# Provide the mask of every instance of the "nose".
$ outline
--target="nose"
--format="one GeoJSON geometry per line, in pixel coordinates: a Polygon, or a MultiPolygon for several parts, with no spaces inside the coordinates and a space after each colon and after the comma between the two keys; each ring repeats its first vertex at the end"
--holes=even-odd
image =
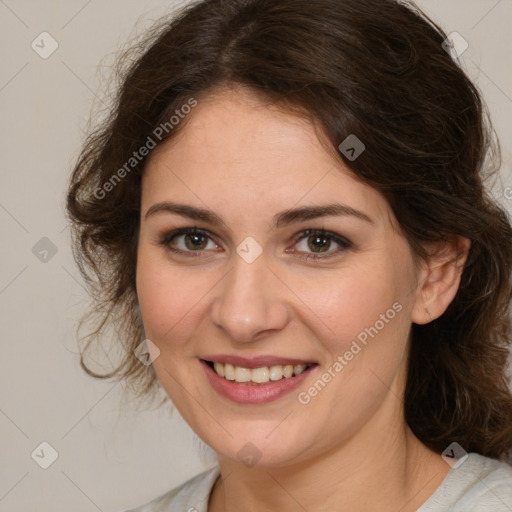
{"type": "Polygon", "coordinates": [[[253,263],[248,263],[237,254],[233,256],[234,261],[230,270],[216,287],[217,293],[212,305],[211,314],[213,323],[228,334],[233,341],[241,343],[255,341],[259,339],[266,333],[283,329],[289,319],[289,310],[286,303],[284,286],[268,266],[263,252],[253,263]]]}

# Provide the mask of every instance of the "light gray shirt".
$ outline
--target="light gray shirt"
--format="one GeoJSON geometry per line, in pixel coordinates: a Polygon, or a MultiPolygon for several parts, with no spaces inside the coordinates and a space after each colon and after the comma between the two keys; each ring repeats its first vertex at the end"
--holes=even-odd
{"type": "MultiPolygon", "coordinates": [[[[512,466],[508,464],[471,452],[466,459],[459,465],[452,468],[441,484],[425,503],[416,512],[512,512],[512,466]]],[[[209,497],[215,482],[219,476],[219,468],[215,466],[191,479],[178,487],[159,496],[148,503],[132,510],[124,512],[207,512],[209,497]]]]}

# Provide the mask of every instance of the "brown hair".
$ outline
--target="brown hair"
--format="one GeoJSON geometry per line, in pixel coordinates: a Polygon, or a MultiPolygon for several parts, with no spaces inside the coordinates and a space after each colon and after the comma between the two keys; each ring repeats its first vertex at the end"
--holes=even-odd
{"type": "Polygon", "coordinates": [[[447,34],[415,7],[390,0],[202,0],[183,9],[177,16],[155,28],[138,48],[140,53],[123,74],[119,94],[109,119],[90,136],[73,171],[66,206],[73,225],[73,254],[97,304],[89,314],[99,322],[89,336],[80,360],[83,368],[94,377],[125,379],[141,397],[158,387],[154,367],[142,365],[133,352],[145,336],[136,310],[137,300],[135,283],[142,172],[147,158],[141,158],[127,170],[126,163],[150,139],[161,145],[186,125],[186,118],[171,130],[168,121],[182,106],[220,86],[240,85],[279,104],[302,110],[320,123],[334,150],[349,134],[355,134],[367,148],[355,161],[343,161],[360,179],[385,195],[417,258],[425,258],[424,242],[446,240],[454,234],[469,238],[472,243],[457,295],[443,315],[427,325],[413,325],[407,385],[404,398],[405,420],[422,443],[439,453],[455,440],[467,451],[505,460],[512,448],[512,396],[506,376],[511,334],[509,310],[511,295],[512,230],[509,219],[484,188],[485,177],[494,173],[486,156],[490,147],[499,152],[480,94],[461,68],[442,46],[447,34]],[[83,356],[93,339],[105,339],[105,327],[115,324],[115,340],[125,351],[111,372],[99,374],[86,366],[83,356]],[[169,128],[156,142],[155,130],[165,122],[169,128]]]}

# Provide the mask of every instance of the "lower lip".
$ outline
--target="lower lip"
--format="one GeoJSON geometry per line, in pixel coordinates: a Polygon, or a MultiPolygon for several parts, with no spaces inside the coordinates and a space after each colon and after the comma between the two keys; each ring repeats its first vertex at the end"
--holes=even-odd
{"type": "Polygon", "coordinates": [[[289,393],[298,387],[317,366],[310,367],[299,375],[282,379],[278,381],[271,381],[267,384],[258,384],[254,385],[246,384],[239,384],[234,381],[231,381],[219,376],[205,361],[200,361],[213,388],[221,395],[237,403],[256,404],[271,402],[289,393]]]}

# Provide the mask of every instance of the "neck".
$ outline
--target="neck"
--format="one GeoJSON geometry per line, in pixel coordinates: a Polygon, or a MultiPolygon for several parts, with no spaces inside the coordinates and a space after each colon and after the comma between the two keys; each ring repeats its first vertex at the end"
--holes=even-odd
{"type": "Polygon", "coordinates": [[[439,455],[431,451],[416,438],[401,417],[401,424],[390,427],[388,416],[367,423],[366,428],[353,436],[350,440],[333,447],[323,454],[284,466],[258,467],[249,468],[231,459],[220,457],[221,478],[217,482],[209,504],[209,512],[262,511],[295,512],[302,509],[311,512],[330,510],[357,512],[400,510],[400,512],[412,512],[417,510],[442,482],[450,468],[439,455]]]}

